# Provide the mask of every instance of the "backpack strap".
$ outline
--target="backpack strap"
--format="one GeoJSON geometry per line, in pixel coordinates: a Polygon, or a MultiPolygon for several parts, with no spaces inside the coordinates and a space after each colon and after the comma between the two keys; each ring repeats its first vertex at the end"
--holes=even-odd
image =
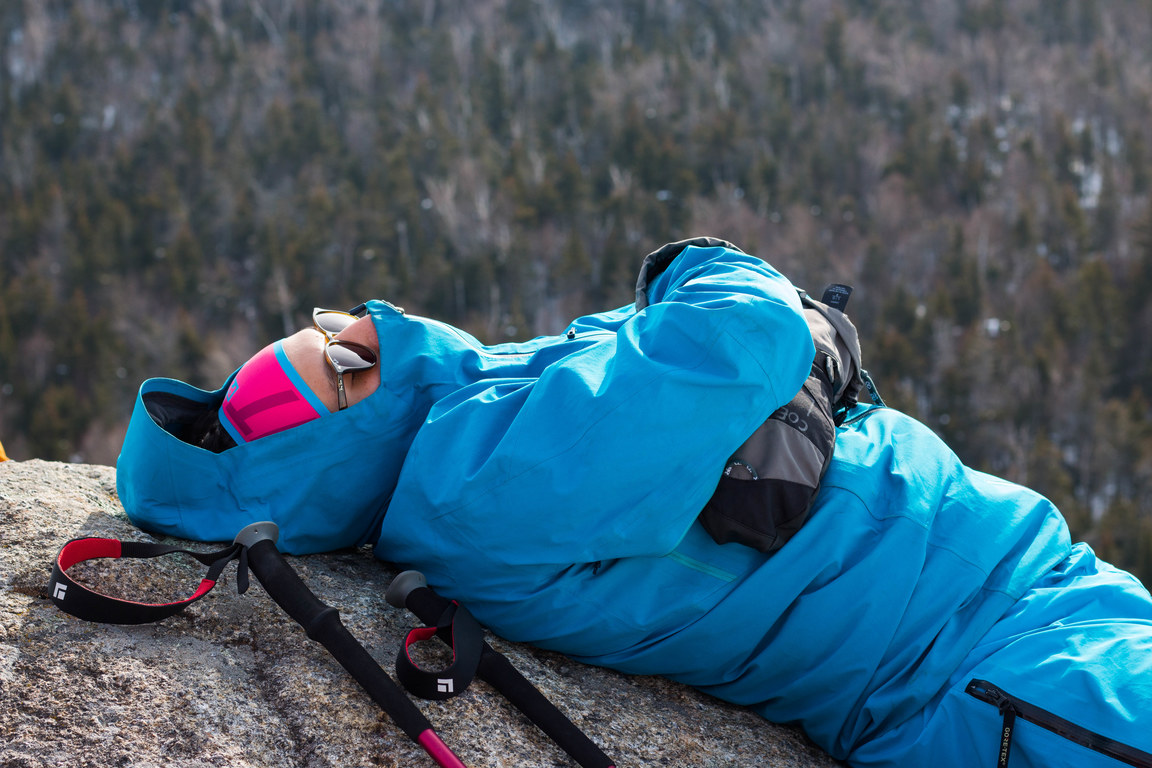
{"type": "Polygon", "coordinates": [[[83,620],[117,624],[140,624],[158,621],[176,614],[211,591],[225,566],[234,559],[240,560],[237,583],[239,593],[245,592],[248,586],[247,563],[243,545],[237,544],[212,552],[198,552],[160,544],[93,537],[70,539],[60,550],[55,561],[49,586],[50,597],[60,609],[83,620]],[[176,553],[188,555],[209,566],[209,570],[193,593],[185,599],[168,603],[146,603],[112,597],[95,591],[72,579],[67,572],[74,565],[91,559],[150,558],[176,553]]]}
{"type": "Polygon", "coordinates": [[[861,352],[857,330],[844,311],[852,291],[852,287],[842,284],[831,284],[825,288],[821,301],[816,301],[803,290],[798,292],[816,351],[814,359],[814,373],[827,381],[831,388],[829,395],[838,425],[844,413],[858,402],[860,390],[865,386],[862,377],[861,352]]]}

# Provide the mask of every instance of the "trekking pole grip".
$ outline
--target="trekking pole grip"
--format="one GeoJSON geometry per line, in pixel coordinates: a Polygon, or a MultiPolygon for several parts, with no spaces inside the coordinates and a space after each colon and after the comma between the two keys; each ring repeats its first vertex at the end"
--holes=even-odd
{"type": "MultiPolygon", "coordinates": [[[[512,665],[506,657],[484,642],[476,675],[497,690],[545,733],[583,768],[614,768],[613,761],[582,731],[512,665]]],[[[386,601],[395,607],[406,608],[426,624],[433,626],[452,602],[428,587],[425,577],[419,571],[404,571],[395,577],[386,592],[386,601]]]]}
{"type": "Polygon", "coordinates": [[[422,746],[441,768],[467,768],[464,764],[439,737],[427,719],[340,621],[338,611],[317,598],[286,561],[275,545],[279,531],[273,523],[257,523],[244,528],[236,537],[236,542],[244,545],[249,567],[269,595],[283,610],[305,629],[307,636],[325,647],[408,737],[422,746]]]}

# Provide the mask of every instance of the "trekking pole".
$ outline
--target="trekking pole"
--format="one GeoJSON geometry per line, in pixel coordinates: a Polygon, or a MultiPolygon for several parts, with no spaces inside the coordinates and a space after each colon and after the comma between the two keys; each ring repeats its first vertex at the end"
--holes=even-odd
{"type": "MultiPolygon", "coordinates": [[[[613,761],[510,663],[506,657],[484,642],[476,675],[496,689],[554,741],[583,768],[614,768],[613,761]]],[[[386,592],[386,600],[395,607],[405,607],[427,625],[434,625],[451,605],[451,601],[439,595],[428,586],[425,577],[419,571],[405,571],[395,577],[386,592]]]]}
{"type": "Polygon", "coordinates": [[[419,744],[441,768],[467,768],[464,764],[438,736],[427,719],[340,621],[337,610],[319,600],[288,564],[276,547],[278,527],[270,521],[248,525],[237,534],[235,542],[244,547],[242,558],[246,557],[251,570],[274,601],[305,629],[307,636],[323,645],[342,665],[407,736],[419,744]]]}

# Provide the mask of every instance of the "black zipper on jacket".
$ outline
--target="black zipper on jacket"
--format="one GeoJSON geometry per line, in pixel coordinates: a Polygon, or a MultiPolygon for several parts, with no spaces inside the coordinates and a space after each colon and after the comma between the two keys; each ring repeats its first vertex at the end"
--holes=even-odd
{"type": "Polygon", "coordinates": [[[1003,718],[997,768],[1007,768],[1015,723],[1017,718],[1033,723],[1075,743],[1126,764],[1140,768],[1152,768],[1152,754],[1114,740],[1069,721],[1037,706],[1012,696],[991,683],[978,679],[973,679],[967,684],[966,693],[976,698],[997,707],[1003,718]]]}
{"type": "MultiPolygon", "coordinates": [[[[864,404],[867,408],[861,412],[846,418],[843,421],[835,423],[837,427],[845,426],[856,423],[871,415],[884,410],[888,410],[888,406],[876,404],[864,404]]],[[[833,416],[841,414],[839,412],[833,416]]]]}

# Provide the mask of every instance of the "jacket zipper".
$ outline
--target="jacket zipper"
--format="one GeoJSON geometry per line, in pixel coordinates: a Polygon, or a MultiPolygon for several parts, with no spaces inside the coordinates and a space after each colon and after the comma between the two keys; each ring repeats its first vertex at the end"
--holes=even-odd
{"type": "Polygon", "coordinates": [[[865,410],[836,424],[837,427],[847,426],[861,421],[869,416],[882,410],[886,410],[887,406],[876,404],[864,404],[867,406],[865,410]]]}
{"type": "Polygon", "coordinates": [[[997,768],[1007,768],[1016,718],[1024,720],[1046,729],[1068,740],[1121,762],[1139,768],[1152,768],[1152,754],[1114,740],[1071,722],[1035,705],[1014,697],[991,683],[978,679],[972,679],[967,686],[965,692],[977,699],[996,706],[1003,718],[997,768]]]}

